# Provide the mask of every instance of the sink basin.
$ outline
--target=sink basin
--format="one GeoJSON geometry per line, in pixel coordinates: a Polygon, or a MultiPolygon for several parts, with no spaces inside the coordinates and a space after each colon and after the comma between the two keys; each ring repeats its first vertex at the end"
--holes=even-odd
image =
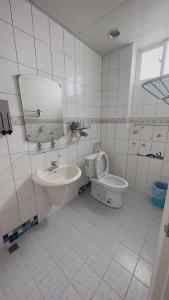
{"type": "Polygon", "coordinates": [[[33,182],[34,182],[38,185],[46,187],[58,187],[65,186],[71,184],[80,178],[81,174],[81,169],[77,166],[65,165],[63,165],[51,171],[48,169],[40,169],[36,171],[32,177],[33,182]]]}

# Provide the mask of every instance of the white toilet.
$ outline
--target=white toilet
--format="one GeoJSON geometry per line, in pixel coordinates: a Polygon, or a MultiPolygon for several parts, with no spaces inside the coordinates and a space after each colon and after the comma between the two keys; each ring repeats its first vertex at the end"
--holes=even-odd
{"type": "Polygon", "coordinates": [[[123,197],[124,193],[129,185],[127,181],[126,180],[122,178],[108,173],[109,171],[109,162],[108,157],[106,153],[102,151],[99,152],[88,156],[87,156],[85,160],[85,173],[90,179],[92,183],[92,188],[91,195],[98,200],[111,207],[118,208],[122,207],[123,197]]]}

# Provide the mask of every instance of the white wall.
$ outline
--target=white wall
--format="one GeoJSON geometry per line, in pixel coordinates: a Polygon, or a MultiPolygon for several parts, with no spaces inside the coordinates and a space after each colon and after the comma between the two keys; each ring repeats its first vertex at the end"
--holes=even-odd
{"type": "Polygon", "coordinates": [[[106,57],[103,58],[102,83],[102,114],[101,139],[106,151],[108,152],[110,159],[111,171],[115,174],[125,177],[129,181],[131,185],[143,191],[147,191],[152,181],[161,179],[167,181],[169,180],[169,141],[168,126],[156,126],[134,125],[137,123],[148,123],[153,124],[153,122],[161,123],[168,122],[169,114],[169,106],[158,101],[143,90],[138,82],[134,78],[137,64],[135,64],[136,58],[136,52],[135,45],[133,44],[119,50],[106,57]],[[165,161],[136,156],[138,152],[142,154],[155,153],[161,151],[165,161]]]}
{"type": "MultiPolygon", "coordinates": [[[[50,162],[49,159],[58,159],[58,152],[61,154],[61,161],[74,163],[82,166],[85,155],[92,153],[93,143],[99,141],[100,137],[100,125],[98,121],[100,117],[101,95],[101,68],[102,58],[92,50],[48,17],[34,7],[28,2],[24,0],[4,0],[0,0],[0,99],[5,99],[9,101],[10,111],[13,118],[16,122],[11,136],[0,136],[0,236],[8,232],[38,213],[40,221],[45,216],[48,206],[42,190],[34,186],[31,180],[31,175],[37,168],[49,166],[50,162]],[[22,116],[21,102],[17,79],[17,74],[37,74],[54,80],[62,84],[63,90],[63,109],[65,128],[65,137],[59,140],[60,144],[64,149],[59,151],[50,152],[42,154],[31,155],[31,152],[36,150],[36,145],[27,142],[25,138],[25,129],[24,125],[17,125],[22,116]],[[92,124],[87,138],[83,138],[76,144],[72,146],[68,144],[68,126],[67,122],[71,119],[88,119],[92,124]]],[[[84,180],[83,176],[78,185],[82,185],[84,180]]],[[[72,193],[77,193],[77,186],[75,186],[72,193]]]]}
{"type": "Polygon", "coordinates": [[[130,105],[129,106],[130,97],[131,73],[131,69],[132,53],[133,49],[132,45],[130,45],[103,58],[102,81],[102,95],[101,112],[101,116],[103,120],[103,124],[101,126],[101,139],[107,153],[108,153],[110,160],[110,166],[113,173],[121,176],[125,176],[125,167],[127,159],[128,140],[129,128],[126,124],[129,113],[130,105]]]}

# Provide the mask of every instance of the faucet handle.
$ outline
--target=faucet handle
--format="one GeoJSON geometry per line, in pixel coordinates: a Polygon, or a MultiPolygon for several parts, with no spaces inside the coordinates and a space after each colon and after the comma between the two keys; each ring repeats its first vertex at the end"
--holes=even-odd
{"type": "Polygon", "coordinates": [[[55,166],[59,164],[59,161],[57,160],[50,160],[52,166],[55,166]]]}

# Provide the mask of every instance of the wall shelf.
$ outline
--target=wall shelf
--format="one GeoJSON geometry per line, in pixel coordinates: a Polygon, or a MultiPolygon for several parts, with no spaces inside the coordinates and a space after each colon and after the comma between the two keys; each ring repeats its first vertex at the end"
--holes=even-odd
{"type": "Polygon", "coordinates": [[[169,105],[169,74],[165,74],[167,75],[164,75],[151,79],[147,81],[142,84],[142,88],[148,92],[150,94],[156,98],[160,100],[161,100],[168,105],[169,105]]]}
{"type": "Polygon", "coordinates": [[[49,148],[44,146],[42,149],[29,150],[29,154],[32,155],[36,155],[40,154],[47,153],[59,150],[63,150],[63,149],[67,148],[67,145],[63,146],[59,146],[61,147],[57,146],[52,148],[51,147],[49,148]]]}

